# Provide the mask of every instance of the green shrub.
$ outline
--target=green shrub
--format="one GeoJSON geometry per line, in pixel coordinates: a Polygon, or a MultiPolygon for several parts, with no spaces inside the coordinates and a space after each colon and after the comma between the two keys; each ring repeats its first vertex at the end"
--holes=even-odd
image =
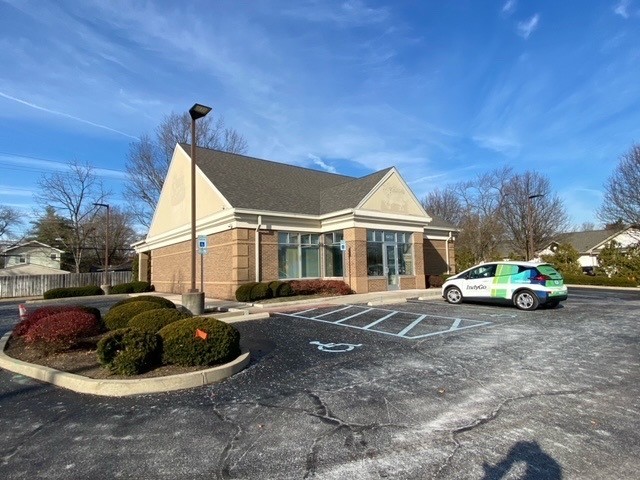
{"type": "Polygon", "coordinates": [[[136,328],[143,331],[155,333],[164,327],[176,321],[192,317],[191,313],[174,309],[164,308],[161,309],[146,311],[137,315],[130,320],[128,326],[136,328]]]}
{"type": "Polygon", "coordinates": [[[602,276],[576,275],[563,274],[564,284],[583,285],[625,287],[637,287],[639,282],[622,277],[610,277],[602,276]]]}
{"type": "Polygon", "coordinates": [[[165,308],[176,308],[176,305],[171,301],[163,297],[158,296],[146,295],[139,295],[141,296],[132,297],[121,300],[113,305],[112,309],[119,306],[134,302],[143,301],[156,303],[160,305],[165,308]]]}
{"type": "Polygon", "coordinates": [[[89,285],[91,286],[77,287],[73,287],[57,288],[51,289],[47,291],[43,294],[44,299],[69,298],[70,297],[84,296],[103,295],[104,293],[100,287],[96,285],[89,285]]]}
{"type": "Polygon", "coordinates": [[[253,286],[250,292],[250,301],[256,301],[265,299],[272,298],[273,295],[268,283],[258,283],[253,286]]]}
{"type": "Polygon", "coordinates": [[[278,297],[278,291],[285,282],[276,280],[277,281],[272,281],[268,283],[268,286],[272,293],[272,297],[274,298],[278,297]]]}
{"type": "Polygon", "coordinates": [[[252,282],[250,283],[244,284],[238,287],[235,294],[236,300],[240,302],[247,302],[251,301],[251,291],[253,287],[258,283],[252,282]]]}
{"type": "Polygon", "coordinates": [[[225,363],[234,359],[240,354],[240,334],[233,326],[212,318],[194,317],[172,323],[161,329],[158,333],[162,340],[162,359],[164,364],[174,364],[184,366],[206,366],[225,363]],[[206,339],[201,338],[197,334],[198,329],[206,334],[206,339]]]}
{"type": "Polygon", "coordinates": [[[99,363],[113,373],[128,376],[143,373],[160,363],[160,339],[155,333],[142,331],[135,328],[124,328],[110,332],[99,341],[97,347],[97,354],[99,363]]]}
{"type": "Polygon", "coordinates": [[[283,282],[279,287],[277,291],[275,296],[278,297],[285,297],[294,295],[294,293],[290,283],[288,282],[283,282]]]}
{"type": "Polygon", "coordinates": [[[105,316],[104,321],[105,325],[108,330],[115,330],[127,327],[130,320],[137,315],[146,311],[165,308],[157,302],[143,301],[135,301],[111,308],[105,316]]]}
{"type": "Polygon", "coordinates": [[[101,325],[98,319],[92,314],[78,310],[65,311],[41,318],[38,322],[31,326],[24,336],[25,342],[45,354],[64,351],[73,347],[83,338],[97,335],[101,329],[101,325]]]}
{"type": "Polygon", "coordinates": [[[147,282],[141,281],[135,281],[126,283],[118,284],[111,287],[111,293],[114,294],[139,293],[149,292],[154,291],[154,287],[147,282]]]}
{"type": "Polygon", "coordinates": [[[442,286],[444,282],[443,276],[439,275],[426,275],[426,288],[438,288],[442,286]]]}

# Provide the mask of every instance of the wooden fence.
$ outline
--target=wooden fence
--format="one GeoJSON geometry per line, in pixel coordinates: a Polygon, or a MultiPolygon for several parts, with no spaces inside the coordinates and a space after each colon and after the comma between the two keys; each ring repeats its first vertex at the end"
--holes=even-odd
{"type": "MultiPolygon", "coordinates": [[[[94,285],[101,285],[104,281],[104,273],[100,272],[93,273],[78,273],[46,275],[4,276],[0,276],[0,298],[19,297],[42,296],[45,291],[55,288],[94,285]]],[[[132,282],[132,272],[109,272],[110,285],[132,282]]]]}

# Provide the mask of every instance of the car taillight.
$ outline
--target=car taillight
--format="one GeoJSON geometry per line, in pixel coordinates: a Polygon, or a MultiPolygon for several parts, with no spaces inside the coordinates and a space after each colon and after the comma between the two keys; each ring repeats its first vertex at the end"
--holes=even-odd
{"type": "Polygon", "coordinates": [[[546,275],[541,274],[533,278],[534,281],[545,282],[553,279],[550,277],[546,275]]]}

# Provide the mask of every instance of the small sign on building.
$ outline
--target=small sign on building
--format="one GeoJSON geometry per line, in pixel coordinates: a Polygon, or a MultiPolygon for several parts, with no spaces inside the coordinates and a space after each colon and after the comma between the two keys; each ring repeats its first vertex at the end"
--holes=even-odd
{"type": "Polygon", "coordinates": [[[344,240],[340,240],[340,250],[344,252],[345,251],[347,250],[346,241],[344,240]]]}

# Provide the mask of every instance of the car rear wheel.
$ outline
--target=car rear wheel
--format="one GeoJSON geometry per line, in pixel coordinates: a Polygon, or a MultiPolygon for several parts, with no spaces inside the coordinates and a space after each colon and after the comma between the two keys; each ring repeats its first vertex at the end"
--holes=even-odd
{"type": "Polygon", "coordinates": [[[514,297],[514,303],[518,309],[529,311],[534,310],[538,307],[539,303],[537,296],[531,291],[527,290],[524,290],[517,293],[514,297]]]}
{"type": "Polygon", "coordinates": [[[445,297],[447,302],[453,304],[458,304],[462,302],[462,295],[460,290],[456,287],[451,287],[447,289],[445,293],[445,297]]]}

